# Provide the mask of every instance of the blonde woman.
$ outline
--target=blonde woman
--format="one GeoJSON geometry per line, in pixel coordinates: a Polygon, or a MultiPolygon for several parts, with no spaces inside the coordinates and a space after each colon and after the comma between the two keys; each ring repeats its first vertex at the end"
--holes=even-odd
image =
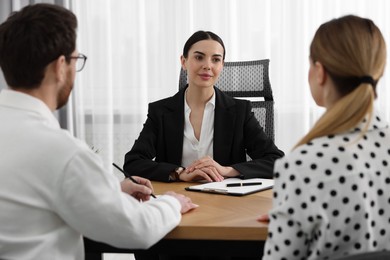
{"type": "Polygon", "coordinates": [[[386,59],[386,46],[381,32],[371,20],[350,15],[329,21],[320,26],[315,35],[310,48],[310,59],[309,82],[312,95],[317,104],[326,108],[326,112],[317,122],[307,135],[302,138],[288,156],[276,162],[274,172],[275,183],[273,208],[269,213],[269,232],[264,251],[263,259],[332,259],[340,256],[390,249],[390,198],[387,192],[390,188],[390,133],[388,125],[374,108],[374,100],[376,96],[376,85],[383,73],[386,59]]]}

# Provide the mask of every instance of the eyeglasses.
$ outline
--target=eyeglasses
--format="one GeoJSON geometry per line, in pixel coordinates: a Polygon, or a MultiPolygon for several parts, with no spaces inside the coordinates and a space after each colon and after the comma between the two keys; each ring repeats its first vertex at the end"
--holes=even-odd
{"type": "Polygon", "coordinates": [[[76,72],[80,72],[84,67],[87,59],[87,56],[83,54],[80,53],[78,56],[70,56],[67,58],[72,59],[76,59],[76,72]]]}

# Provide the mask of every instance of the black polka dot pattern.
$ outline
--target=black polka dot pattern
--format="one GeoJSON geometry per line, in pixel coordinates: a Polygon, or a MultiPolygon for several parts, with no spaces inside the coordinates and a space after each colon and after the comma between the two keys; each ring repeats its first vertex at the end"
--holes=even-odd
{"type": "Polygon", "coordinates": [[[321,137],[299,147],[283,158],[277,161],[275,165],[275,180],[273,201],[273,207],[270,213],[269,233],[264,250],[263,259],[331,259],[347,255],[376,250],[390,250],[390,131],[388,125],[376,114],[371,121],[368,130],[363,136],[360,131],[365,128],[365,122],[360,124],[347,133],[321,137]]]}

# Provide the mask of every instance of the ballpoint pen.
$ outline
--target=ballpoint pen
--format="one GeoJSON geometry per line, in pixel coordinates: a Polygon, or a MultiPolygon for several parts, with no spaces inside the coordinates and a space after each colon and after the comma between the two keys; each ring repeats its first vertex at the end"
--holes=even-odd
{"type": "Polygon", "coordinates": [[[262,185],[262,182],[246,182],[244,183],[232,183],[226,184],[226,187],[233,187],[248,186],[258,185],[262,185]]]}
{"type": "MultiPolygon", "coordinates": [[[[115,167],[122,172],[125,176],[126,177],[127,177],[132,181],[137,184],[141,184],[135,180],[135,179],[130,176],[127,176],[125,172],[118,166],[114,163],[112,163],[114,167],[115,167]]],[[[156,197],[152,192],[151,196],[154,198],[156,198],[156,197]]]]}

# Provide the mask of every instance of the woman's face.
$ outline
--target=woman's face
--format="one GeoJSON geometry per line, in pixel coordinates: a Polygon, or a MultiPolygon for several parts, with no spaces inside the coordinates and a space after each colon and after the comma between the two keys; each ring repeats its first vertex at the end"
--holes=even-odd
{"type": "Polygon", "coordinates": [[[189,50],[187,58],[181,57],[183,69],[187,70],[188,80],[189,86],[193,86],[197,87],[202,88],[212,87],[216,82],[222,70],[224,62],[223,61],[223,56],[224,50],[221,44],[216,41],[212,40],[203,40],[193,44],[189,50]]]}

